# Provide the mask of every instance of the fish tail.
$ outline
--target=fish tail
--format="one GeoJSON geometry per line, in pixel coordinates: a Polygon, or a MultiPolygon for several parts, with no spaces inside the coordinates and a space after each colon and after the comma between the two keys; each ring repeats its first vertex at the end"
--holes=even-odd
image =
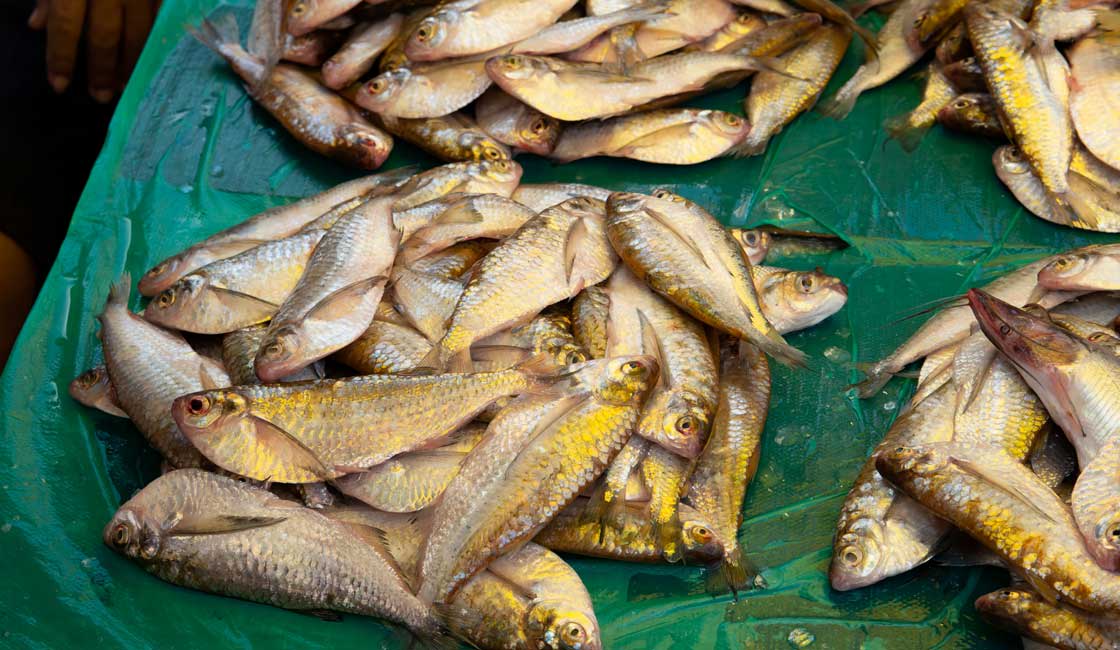
{"type": "Polygon", "coordinates": [[[111,287],[108,296],[107,305],[119,306],[127,308],[127,304],[130,296],[131,276],[126,270],[120,277],[111,287]]]}
{"type": "Polygon", "coordinates": [[[723,594],[730,590],[737,601],[739,593],[758,588],[765,588],[767,584],[760,571],[745,555],[742,550],[737,548],[723,558],[717,566],[709,566],[705,574],[705,586],[708,593],[713,596],[723,594]]]}
{"type": "Polygon", "coordinates": [[[224,58],[229,57],[227,46],[239,44],[239,31],[235,16],[231,13],[224,13],[213,20],[204,18],[198,27],[189,26],[185,27],[197,40],[210,49],[224,58]]]}
{"type": "MultiPolygon", "coordinates": [[[[435,616],[445,629],[457,631],[449,633],[458,636],[458,631],[476,630],[486,622],[478,611],[452,604],[442,603],[433,603],[431,607],[435,616]]],[[[451,645],[438,645],[432,647],[443,647],[449,649],[459,647],[457,642],[447,633],[441,633],[438,638],[420,637],[424,641],[434,640],[440,643],[448,643],[444,640],[450,640],[451,645]]],[[[471,644],[469,638],[462,638],[461,641],[471,644]]]]}
{"type": "Polygon", "coordinates": [[[284,47],[285,35],[282,27],[283,23],[283,0],[257,0],[249,29],[247,49],[250,54],[262,60],[266,70],[266,79],[270,74],[272,69],[279,62],[284,47]]]}
{"type": "Polygon", "coordinates": [[[763,336],[752,337],[750,341],[768,355],[784,365],[795,368],[804,368],[808,365],[805,353],[787,343],[776,330],[772,329],[763,336]]]}
{"type": "Polygon", "coordinates": [[[931,125],[914,125],[911,120],[912,113],[907,112],[887,119],[884,123],[884,128],[890,137],[896,139],[906,152],[911,152],[915,150],[931,125]]]}
{"type": "Polygon", "coordinates": [[[460,639],[457,638],[447,629],[451,627],[448,616],[454,617],[457,612],[467,613],[464,608],[439,604],[432,604],[432,615],[424,628],[412,630],[412,636],[410,647],[422,648],[426,650],[454,650],[460,647],[460,639]],[[449,610],[445,614],[441,610],[449,610]]]}
{"type": "Polygon", "coordinates": [[[880,363],[876,363],[867,368],[863,369],[866,375],[865,379],[853,385],[857,391],[860,398],[869,398],[883,388],[889,380],[893,377],[894,373],[880,363]]]}
{"type": "Polygon", "coordinates": [[[742,142],[728,150],[727,155],[736,158],[755,156],[764,153],[770,139],[769,136],[760,139],[752,137],[754,129],[742,142]]]}
{"type": "Polygon", "coordinates": [[[858,70],[837,92],[834,96],[823,102],[818,106],[818,111],[824,115],[840,121],[850,113],[863,90],[863,82],[864,70],[867,70],[866,65],[858,70]]]}

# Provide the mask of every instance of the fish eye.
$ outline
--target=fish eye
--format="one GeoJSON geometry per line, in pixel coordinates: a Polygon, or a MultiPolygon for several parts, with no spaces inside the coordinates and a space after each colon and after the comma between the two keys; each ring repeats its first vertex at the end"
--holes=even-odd
{"type": "Polygon", "coordinates": [[[999,330],[1001,334],[1005,336],[1009,334],[1011,330],[1010,326],[1006,324],[1004,324],[1000,326],[999,330]]]}
{"type": "Polygon", "coordinates": [[[187,407],[189,412],[194,415],[204,415],[211,409],[212,401],[207,397],[199,395],[191,398],[188,402],[187,407]]]}
{"type": "Polygon", "coordinates": [[[283,351],[283,345],[278,341],[274,341],[267,345],[264,349],[265,354],[271,356],[275,356],[281,354],[283,351]]]}
{"type": "Polygon", "coordinates": [[[1107,342],[1115,338],[1103,332],[1095,332],[1088,337],[1088,340],[1095,343],[1107,342]]]}
{"type": "Polygon", "coordinates": [[[723,115],[723,119],[726,124],[731,127],[737,127],[741,125],[742,121],[737,115],[730,113],[726,113],[723,115]]]}
{"type": "Polygon", "coordinates": [[[693,538],[698,542],[702,544],[708,543],[712,538],[712,534],[710,530],[703,526],[697,526],[692,531],[693,538]]]}
{"type": "Polygon", "coordinates": [[[505,158],[502,152],[496,148],[491,146],[486,146],[483,150],[483,156],[490,160],[499,160],[505,158]]]}
{"type": "Polygon", "coordinates": [[[130,535],[128,527],[126,524],[120,523],[114,529],[112,535],[112,542],[117,546],[123,547],[127,545],[129,541],[130,535]]]}
{"type": "Polygon", "coordinates": [[[849,546],[844,548],[841,554],[841,558],[844,563],[850,566],[858,565],[863,560],[863,552],[857,547],[853,546],[849,546]]]}
{"type": "Polygon", "coordinates": [[[170,289],[160,294],[156,301],[159,308],[166,308],[170,306],[175,302],[176,296],[176,292],[170,289]]]}
{"type": "Polygon", "coordinates": [[[967,98],[963,98],[956,100],[953,104],[953,106],[958,109],[964,109],[969,107],[971,103],[967,98]]]}
{"type": "Polygon", "coordinates": [[[746,242],[749,246],[756,246],[759,242],[759,238],[757,232],[749,231],[744,234],[744,238],[746,242]]]}
{"type": "Polygon", "coordinates": [[[515,55],[511,55],[503,58],[503,62],[507,67],[516,69],[522,67],[522,61],[521,57],[515,55]]]}
{"type": "Polygon", "coordinates": [[[698,427],[696,420],[692,415],[684,415],[676,421],[675,427],[678,432],[684,435],[689,435],[695,432],[698,427]]]}
{"type": "Polygon", "coordinates": [[[585,356],[581,352],[575,351],[569,352],[566,356],[566,365],[573,365],[581,363],[586,360],[585,356]]]}
{"type": "Polygon", "coordinates": [[[430,22],[419,27],[416,32],[416,39],[422,42],[426,41],[433,36],[435,29],[430,22]]]}
{"type": "Polygon", "coordinates": [[[168,269],[169,265],[168,263],[164,262],[152,268],[148,271],[146,275],[151,276],[157,276],[163,273],[168,269]]]}
{"type": "Polygon", "coordinates": [[[653,192],[652,196],[659,199],[666,199],[670,198],[671,194],[668,190],[658,189],[653,192]]]}
{"type": "Polygon", "coordinates": [[[806,274],[801,276],[798,283],[802,291],[807,293],[812,291],[814,287],[814,278],[810,275],[806,274]]]}
{"type": "Polygon", "coordinates": [[[583,627],[575,623],[571,623],[565,628],[564,633],[565,639],[570,642],[578,642],[584,638],[585,634],[583,627]]]}
{"type": "Polygon", "coordinates": [[[293,5],[291,10],[291,14],[295,16],[299,16],[306,12],[307,8],[306,4],[302,2],[298,2],[293,5]]]}
{"type": "Polygon", "coordinates": [[[1009,160],[1017,162],[1022,160],[1022,156],[1020,150],[1016,147],[1012,147],[1007,150],[1007,156],[1009,160]]]}
{"type": "Polygon", "coordinates": [[[622,368],[625,373],[630,374],[635,374],[639,373],[643,370],[643,366],[640,362],[636,361],[629,361],[624,364],[622,368]]]}
{"type": "Polygon", "coordinates": [[[1011,597],[1013,593],[1009,590],[1003,590],[1000,592],[1000,596],[1007,598],[1011,597]]]}
{"type": "Polygon", "coordinates": [[[386,87],[386,81],[381,78],[377,78],[370,81],[367,86],[367,91],[372,94],[378,94],[382,92],[386,87]]]}
{"type": "Polygon", "coordinates": [[[535,119],[529,129],[534,133],[539,135],[547,131],[547,126],[546,122],[542,119],[535,119]]]}

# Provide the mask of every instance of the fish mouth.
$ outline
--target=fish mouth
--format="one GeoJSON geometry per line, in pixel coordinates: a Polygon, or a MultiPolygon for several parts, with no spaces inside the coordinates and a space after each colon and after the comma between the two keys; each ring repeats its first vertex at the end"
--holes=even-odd
{"type": "Polygon", "coordinates": [[[645,197],[639,194],[627,192],[616,192],[609,196],[607,201],[608,207],[611,212],[624,213],[634,212],[640,210],[644,207],[645,197]]]}
{"type": "Polygon", "coordinates": [[[1072,363],[1084,346],[1077,339],[1057,325],[1015,307],[980,290],[972,289],[966,294],[969,304],[985,336],[1002,352],[1017,365],[1025,369],[1039,369],[1061,363],[1072,363]]]}

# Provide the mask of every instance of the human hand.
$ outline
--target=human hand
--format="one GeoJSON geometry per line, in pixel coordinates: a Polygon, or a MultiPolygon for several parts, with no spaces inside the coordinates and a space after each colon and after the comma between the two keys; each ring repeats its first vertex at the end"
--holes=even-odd
{"type": "Polygon", "coordinates": [[[154,12],[158,6],[153,0],[37,0],[37,4],[28,21],[29,26],[34,29],[47,31],[47,48],[46,57],[48,81],[55,91],[61,93],[68,88],[72,80],[84,29],[87,63],[88,91],[97,102],[106,103],[122,88],[132,70],[150,31],[154,12]]]}

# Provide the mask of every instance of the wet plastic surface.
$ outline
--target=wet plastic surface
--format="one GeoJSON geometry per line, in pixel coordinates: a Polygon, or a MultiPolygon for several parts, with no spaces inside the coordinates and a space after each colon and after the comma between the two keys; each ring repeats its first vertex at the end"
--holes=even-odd
{"type": "MultiPolygon", "coordinates": [[[[917,102],[921,81],[906,78],[864,96],[849,119],[839,123],[812,113],[799,119],[757,159],[715,161],[683,169],[599,158],[558,167],[538,158],[524,158],[525,182],[578,181],[640,192],[667,185],[735,225],[769,223],[838,233],[854,245],[840,253],[771,258],[768,263],[803,269],[819,266],[849,283],[851,300],[839,315],[789,340],[812,356],[808,371],[777,370],[759,474],[749,492],[741,538],[772,586],[738,601],[704,594],[700,569],[571,559],[593,596],[607,649],[812,648],[1002,648],[1018,642],[981,622],[971,604],[976,597],[1007,582],[1003,572],[927,566],[871,588],[848,593],[831,592],[826,575],[836,514],[853,477],[907,398],[913,380],[897,379],[872,400],[859,402],[845,388],[858,377],[851,362],[877,359],[903,340],[923,319],[890,323],[895,318],[1051,252],[1110,238],[1065,229],[1033,218],[1002,188],[991,169],[992,142],[967,139],[935,128],[913,155],[886,141],[880,122],[917,102]]],[[[120,502],[156,475],[159,462],[129,423],[76,405],[66,394],[70,378],[101,360],[95,322],[112,281],[127,270],[135,277],[168,254],[260,210],[353,177],[353,172],[305,151],[247,97],[221,62],[184,35],[183,24],[196,22],[215,6],[209,0],[168,1],[110,128],[110,135],[76,212],[71,230],[0,383],[0,552],[6,585],[0,592],[0,648],[406,647],[406,636],[371,619],[349,616],[342,624],[178,588],[157,580],[101,545],[100,530],[120,502]]],[[[386,167],[435,162],[400,142],[386,167]]],[[[702,99],[700,105],[741,111],[740,88],[702,99]]],[[[835,89],[858,65],[859,53],[851,51],[829,89],[835,89]]]]}

